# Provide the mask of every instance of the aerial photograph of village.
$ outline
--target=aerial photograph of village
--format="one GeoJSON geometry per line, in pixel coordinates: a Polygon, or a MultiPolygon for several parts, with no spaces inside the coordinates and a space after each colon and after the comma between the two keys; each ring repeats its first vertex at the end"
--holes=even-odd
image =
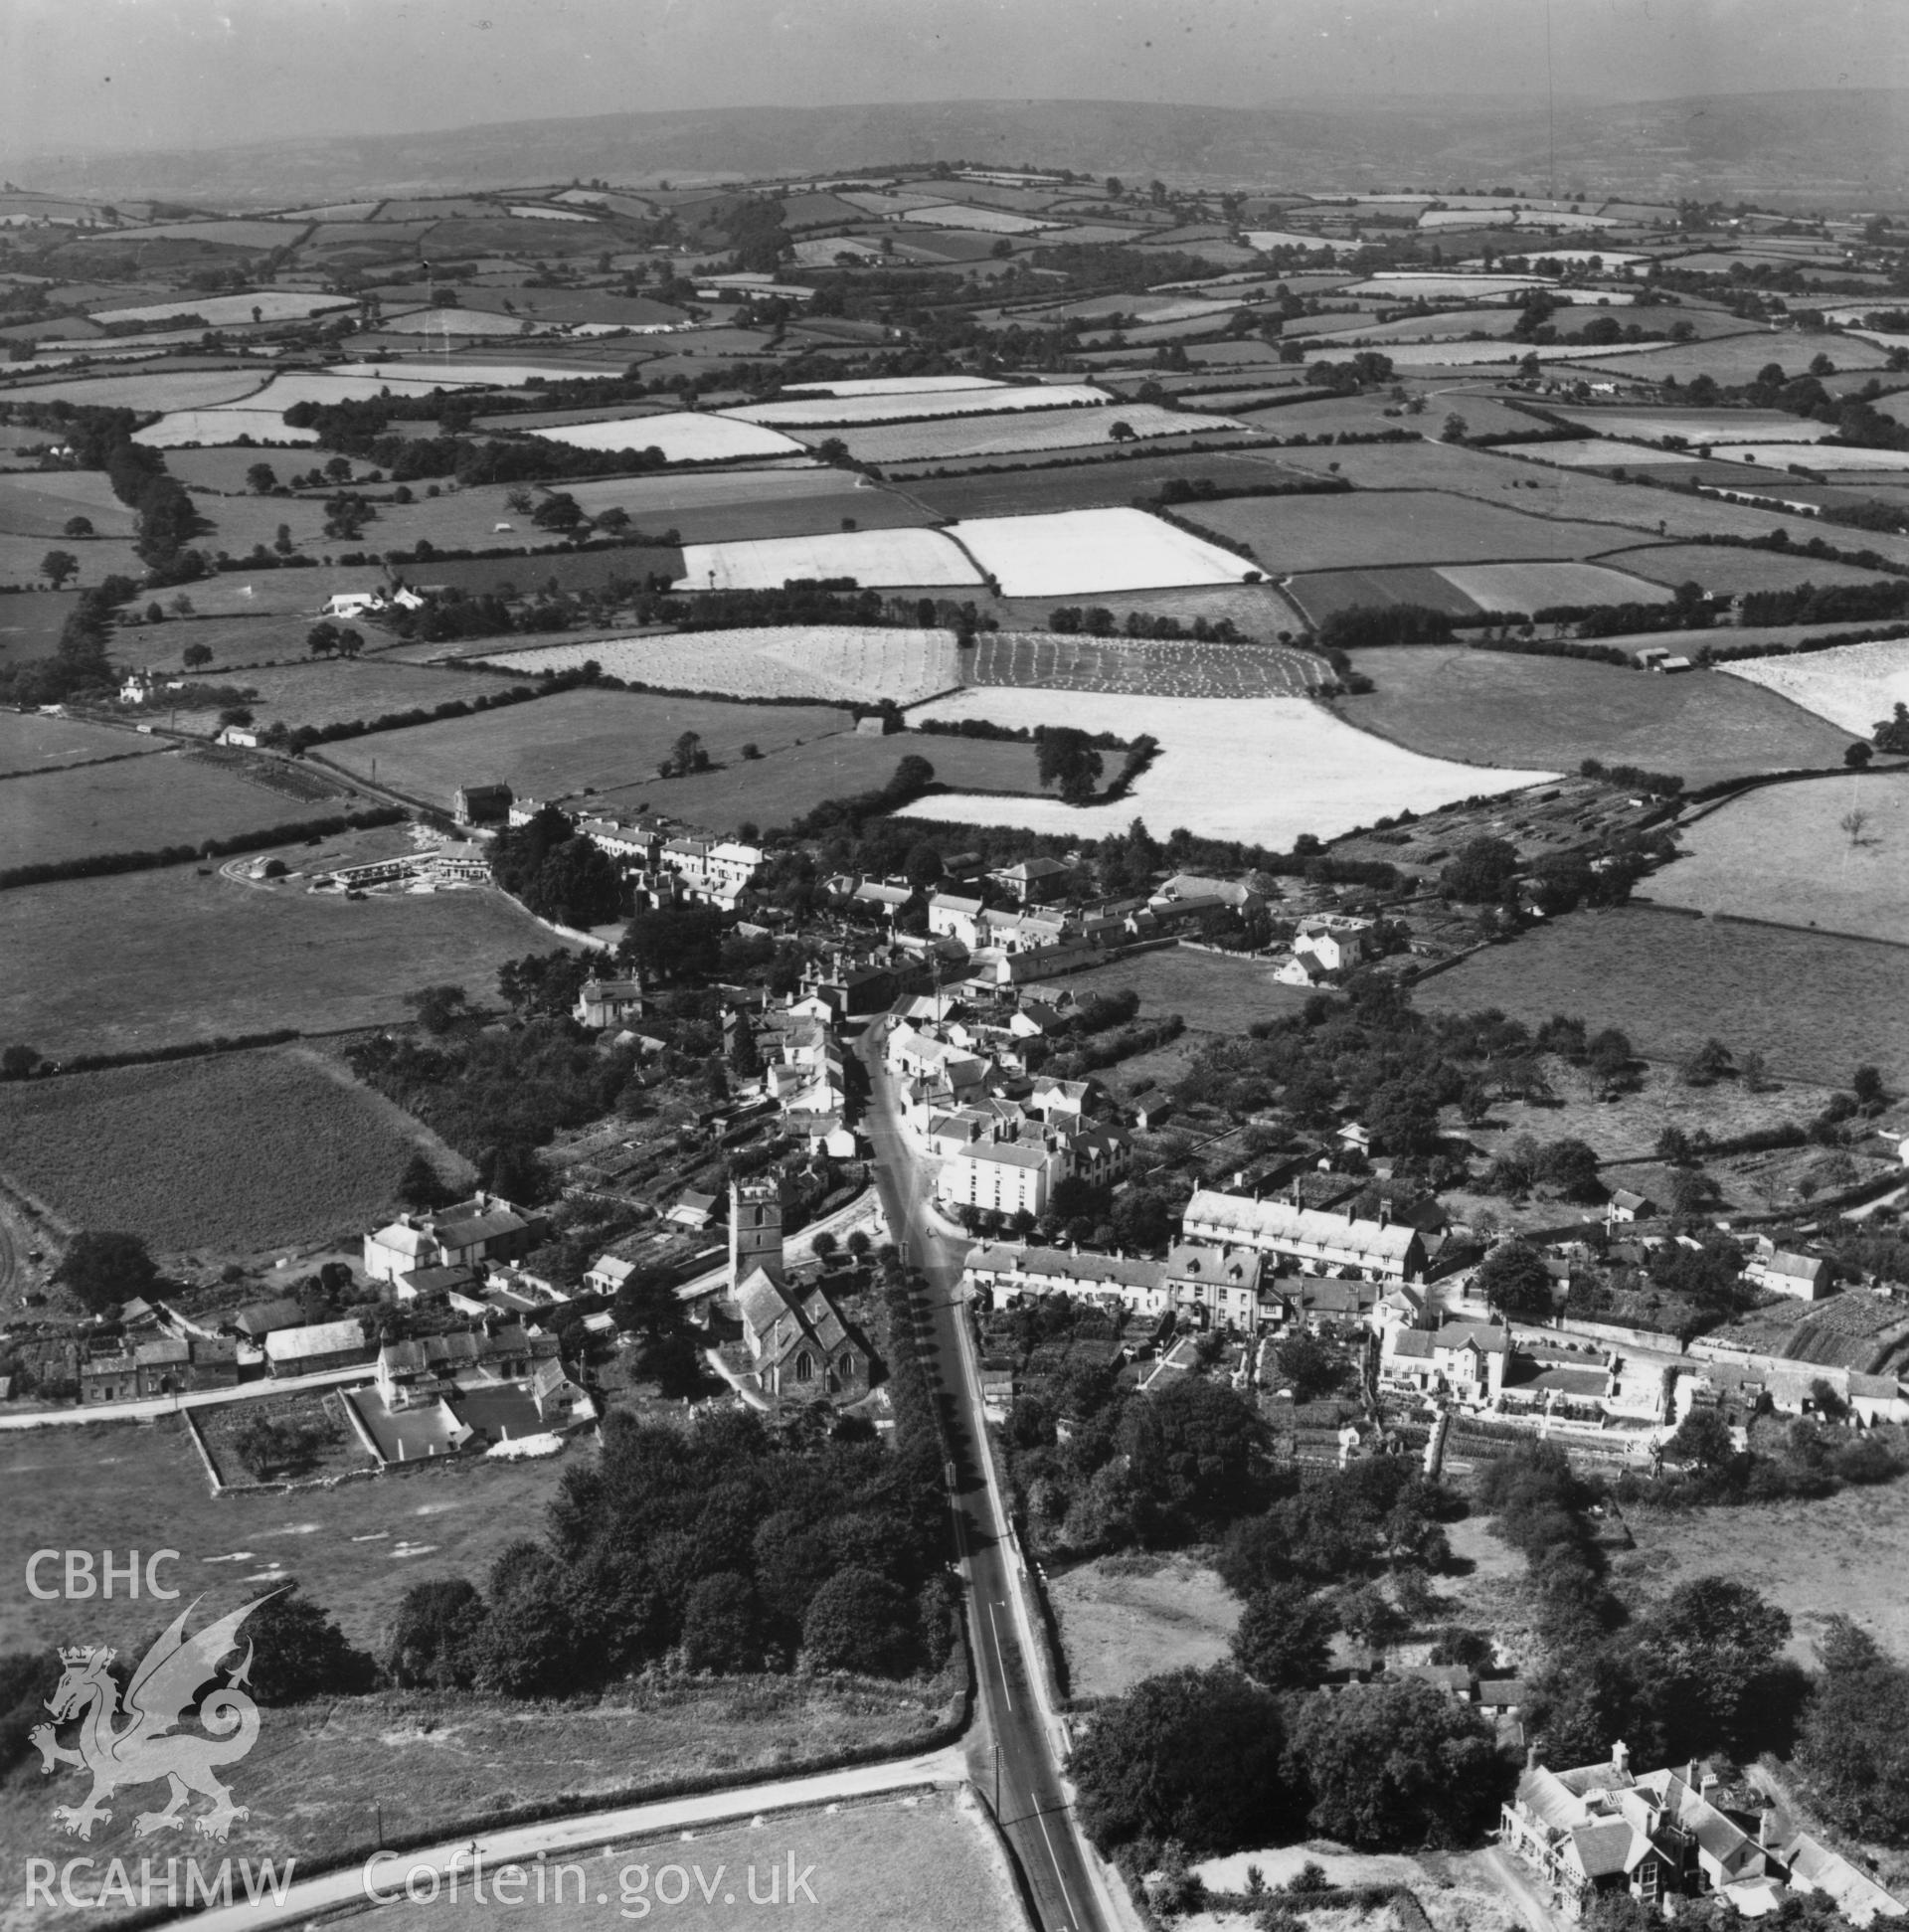
{"type": "Polygon", "coordinates": [[[0,0],[0,1932],[142,1928],[751,1932],[1866,1932],[1909,1917],[1909,13],[1900,0],[0,0]]]}

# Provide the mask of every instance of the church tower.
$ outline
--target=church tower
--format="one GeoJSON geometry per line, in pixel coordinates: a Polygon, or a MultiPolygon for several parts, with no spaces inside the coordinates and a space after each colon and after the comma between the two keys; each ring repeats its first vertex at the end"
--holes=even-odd
{"type": "Polygon", "coordinates": [[[775,1179],[737,1180],[732,1185],[730,1244],[730,1271],[732,1292],[758,1267],[780,1286],[784,1283],[783,1242],[779,1184],[775,1179]]]}

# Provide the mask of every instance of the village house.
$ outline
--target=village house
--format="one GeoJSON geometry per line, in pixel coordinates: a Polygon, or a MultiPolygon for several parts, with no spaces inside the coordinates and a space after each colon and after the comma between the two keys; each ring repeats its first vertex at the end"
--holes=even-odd
{"type": "Polygon", "coordinates": [[[686,897],[734,912],[744,892],[760,879],[767,856],[760,847],[736,841],[708,841],[678,838],[667,841],[661,848],[661,865],[676,876],[686,897]]]}
{"type": "Polygon", "coordinates": [[[987,873],[988,880],[1017,904],[1044,903],[1061,895],[1070,876],[1070,868],[1058,860],[1047,858],[1033,858],[987,873]]]}
{"type": "Polygon", "coordinates": [[[1487,1407],[1502,1392],[1511,1346],[1508,1328],[1485,1324],[1454,1322],[1435,1329],[1392,1327],[1383,1336],[1378,1375],[1381,1388],[1453,1399],[1467,1407],[1487,1407]]]}
{"type": "Polygon", "coordinates": [[[1743,1278],[1760,1288],[1807,1302],[1822,1299],[1834,1290],[1834,1265],[1822,1258],[1790,1251],[1774,1250],[1767,1255],[1759,1255],[1750,1260],[1743,1269],[1743,1278]]]}
{"type": "Polygon", "coordinates": [[[970,1248],[963,1259],[964,1283],[970,1292],[983,1289],[996,1298],[1065,1294],[1153,1318],[1172,1309],[1198,1327],[1226,1327],[1256,1333],[1261,1321],[1260,1286],[1263,1263],[1257,1252],[1175,1244],[1165,1260],[1012,1243],[982,1243],[970,1248]]]}
{"type": "Polygon", "coordinates": [[[508,822],[513,795],[511,788],[502,782],[459,786],[454,794],[453,813],[456,823],[467,825],[508,822]]]}
{"type": "Polygon", "coordinates": [[[985,911],[985,902],[978,896],[968,896],[938,890],[929,896],[927,903],[928,930],[932,937],[954,939],[970,952],[980,945],[981,921],[985,911]]]}
{"type": "Polygon", "coordinates": [[[321,1373],[358,1365],[370,1360],[372,1350],[362,1323],[355,1317],[335,1320],[277,1329],[266,1335],[263,1347],[268,1374],[275,1379],[321,1373]]]}
{"type": "Polygon", "coordinates": [[[1282,1200],[1264,1201],[1211,1189],[1198,1189],[1182,1215],[1183,1236],[1216,1244],[1251,1246],[1306,1273],[1354,1276],[1385,1283],[1421,1280],[1428,1264],[1424,1239],[1416,1228],[1373,1219],[1306,1208],[1282,1200]]]}
{"type": "Polygon", "coordinates": [[[958,1209],[966,1207],[1011,1218],[1022,1211],[1037,1218],[1045,1213],[1054,1186],[1064,1175],[1065,1159],[1059,1148],[993,1143],[972,1145],[944,1163],[937,1178],[936,1196],[943,1205],[958,1209]]]}
{"type": "Polygon", "coordinates": [[[581,988],[572,1014],[577,1023],[592,1029],[619,1026],[644,1016],[647,1004],[640,978],[607,979],[592,977],[581,988]]]}
{"type": "Polygon", "coordinates": [[[78,1367],[82,1402],[87,1404],[145,1398],[234,1385],[238,1382],[237,1343],[229,1337],[195,1337],[162,1336],[126,1342],[83,1359],[78,1367]]]}
{"type": "Polygon", "coordinates": [[[363,1270],[372,1281],[393,1282],[421,1268],[467,1265],[522,1255],[534,1242],[537,1222],[503,1198],[480,1191],[468,1200],[430,1214],[405,1214],[385,1227],[365,1234],[363,1253],[363,1270]]]}

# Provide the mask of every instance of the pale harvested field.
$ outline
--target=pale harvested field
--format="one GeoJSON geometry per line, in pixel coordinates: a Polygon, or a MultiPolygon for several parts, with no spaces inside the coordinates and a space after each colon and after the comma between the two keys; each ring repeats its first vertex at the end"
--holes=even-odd
{"type": "Polygon", "coordinates": [[[1061,510],[1052,514],[971,519],[954,525],[953,534],[998,584],[1006,598],[1113,594],[1193,585],[1241,582],[1252,565],[1143,511],[1128,508],[1061,510]]]}
{"type": "Polygon", "coordinates": [[[1482,611],[1534,612],[1553,607],[1610,606],[1637,604],[1659,605],[1671,602],[1671,593],[1660,586],[1594,564],[1558,562],[1550,563],[1451,565],[1441,567],[1439,575],[1482,611]]]}
{"type": "MultiPolygon", "coordinates": [[[[1796,1629],[1789,1651],[1802,1662],[1815,1664],[1814,1644],[1831,1616],[1849,1615],[1900,1661],[1909,1662],[1909,1598],[1901,1584],[1909,1569],[1909,1486],[1899,1482],[1873,1488],[1851,1487],[1828,1498],[1721,1509],[1656,1513],[1645,1508],[1627,1508],[1626,1517],[1639,1546],[1638,1576],[1664,1590],[1704,1574],[1752,1580],[1763,1594],[1789,1613],[1796,1629]]],[[[1622,1584],[1631,1586],[1626,1558],[1617,1562],[1622,1584]]]]}
{"type": "Polygon", "coordinates": [[[1108,1697],[1120,1695],[1144,1677],[1189,1665],[1201,1669],[1225,1659],[1241,1606],[1212,1570],[1182,1555],[1162,1558],[1103,1558],[1049,1577],[1049,1596],[1060,1624],[1073,1696],[1108,1697]]]}
{"type": "Polygon", "coordinates": [[[41,403],[64,401],[89,407],[159,411],[214,407],[249,396],[262,388],[270,375],[255,367],[224,370],[160,370],[112,376],[82,377],[29,387],[13,399],[41,403]]]}
{"type": "Polygon", "coordinates": [[[958,794],[926,800],[909,815],[1095,837],[1124,829],[1136,814],[1160,830],[1183,825],[1203,835],[1288,849],[1302,831],[1328,838],[1408,807],[1421,812],[1475,793],[1515,790],[1555,774],[1493,770],[1427,759],[1352,731],[1326,710],[1299,698],[1265,698],[1222,701],[995,687],[972,688],[924,708],[927,717],[980,717],[1011,725],[1066,721],[1092,732],[1112,731],[1128,739],[1150,732],[1164,748],[1128,796],[1113,804],[1074,808],[1049,798],[1007,799],[958,794]]]}
{"type": "Polygon", "coordinates": [[[1199,417],[1149,404],[1127,403],[1062,410],[1023,411],[1013,416],[964,417],[918,424],[895,424],[837,433],[825,430],[804,431],[804,439],[814,445],[839,433],[855,461],[877,464],[1054,452],[1110,442],[1115,425],[1125,423],[1136,439],[1177,437],[1196,432],[1248,433],[1251,427],[1223,417],[1199,417]]]}
{"type": "Polygon", "coordinates": [[[1682,857],[1648,880],[1641,897],[1707,913],[1738,912],[1787,924],[1909,942],[1909,772],[1884,776],[1837,778],[1767,788],[1730,802],[1679,833],[1682,857]],[[1854,811],[1866,818],[1854,837],[1839,821],[1854,811]]]}
{"type": "Polygon", "coordinates": [[[1775,692],[1852,734],[1867,738],[1879,721],[1890,719],[1894,705],[1909,702],[1909,639],[1845,645],[1815,653],[1746,660],[1723,667],[1727,674],[1775,692]]]}
{"type": "Polygon", "coordinates": [[[721,460],[799,452],[801,445],[778,432],[726,418],[682,411],[603,423],[562,426],[533,432],[537,437],[583,448],[613,451],[659,447],[669,462],[721,460]]]}
{"type": "Polygon", "coordinates": [[[842,388],[826,395],[805,396],[726,409],[720,413],[732,419],[773,427],[855,426],[960,416],[1102,404],[1111,400],[1107,391],[1089,384],[1033,384],[1008,386],[882,390],[847,393],[842,388]]]}
{"type": "Polygon", "coordinates": [[[209,408],[171,412],[155,423],[134,433],[132,440],[145,446],[163,448],[193,445],[232,445],[244,439],[266,449],[284,446],[315,445],[319,439],[315,431],[285,425],[280,411],[234,408],[209,408]]]}
{"type": "Polygon", "coordinates": [[[713,691],[740,697],[802,697],[825,701],[870,703],[889,697],[906,706],[956,687],[962,680],[961,656],[951,631],[820,625],[777,626],[643,636],[573,643],[497,654],[485,660],[509,670],[541,672],[597,661],[607,675],[667,688],[713,691]]]}

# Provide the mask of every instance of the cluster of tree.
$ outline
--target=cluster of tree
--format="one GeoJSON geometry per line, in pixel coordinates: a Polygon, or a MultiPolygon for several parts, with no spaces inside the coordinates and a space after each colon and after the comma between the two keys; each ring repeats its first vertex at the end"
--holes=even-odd
{"type": "Polygon", "coordinates": [[[1835,1616],[1816,1644],[1822,1670],[1810,1706],[1800,1727],[1795,1762],[1806,1779],[1811,1797],[1836,1825],[1860,1838],[1900,1844],[1909,1837],[1909,1669],[1883,1652],[1873,1637],[1847,1617],[1835,1616]]]}
{"type": "Polygon", "coordinates": [[[1350,1685],[1339,1693],[1279,1696],[1222,1665],[1203,1671],[1190,1668],[1149,1678],[1094,1713],[1068,1764],[1079,1790],[1083,1824],[1098,1845],[1137,1874],[1180,1852],[1205,1856],[1310,1837],[1330,1838],[1369,1850],[1463,1844],[1487,1823],[1510,1784],[1510,1771],[1478,1713],[1416,1681],[1350,1685]]]}
{"type": "Polygon", "coordinates": [[[1858,622],[1900,617],[1909,615],[1909,580],[1889,583],[1818,586],[1806,583],[1789,590],[1753,591],[1742,596],[1740,609],[1741,620],[1746,626],[1849,621],[1858,622]]]}
{"type": "Polygon", "coordinates": [[[1641,791],[1652,796],[1675,797],[1683,791],[1684,782],[1679,775],[1660,773],[1628,764],[1607,764],[1595,758],[1587,758],[1580,763],[1581,776],[1601,780],[1623,790],[1641,791]]]}
{"type": "Polygon", "coordinates": [[[490,845],[489,860],[493,878],[535,915],[569,926],[587,928],[613,921],[626,910],[624,885],[616,863],[591,839],[576,832],[574,820],[555,805],[546,805],[525,824],[500,831],[490,845]]]}
{"type": "Polygon", "coordinates": [[[53,656],[0,666],[0,704],[49,705],[84,696],[106,696],[115,681],[107,650],[115,607],[133,596],[138,587],[131,578],[111,573],[98,585],[81,592],[65,620],[53,656]]]}
{"type": "Polygon", "coordinates": [[[1352,606],[1329,613],[1319,627],[1319,643],[1326,650],[1349,650],[1372,646],[1446,642],[1453,636],[1454,620],[1449,613],[1411,603],[1376,606],[1352,606]]]}
{"type": "Polygon", "coordinates": [[[1344,361],[1318,360],[1307,366],[1306,377],[1308,385],[1342,394],[1355,394],[1366,388],[1390,383],[1394,373],[1394,365],[1389,357],[1375,350],[1361,350],[1344,361]]]}

